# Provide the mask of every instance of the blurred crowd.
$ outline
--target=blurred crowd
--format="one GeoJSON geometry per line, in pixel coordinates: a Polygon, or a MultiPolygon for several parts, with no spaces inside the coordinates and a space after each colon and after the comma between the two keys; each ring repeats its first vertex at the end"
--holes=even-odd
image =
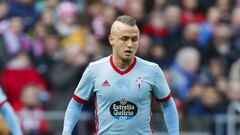
{"type": "MultiPolygon", "coordinates": [[[[228,105],[233,101],[240,100],[240,0],[0,0],[0,84],[4,89],[9,101],[17,112],[22,126],[26,135],[50,134],[49,122],[44,117],[44,111],[49,110],[60,110],[64,111],[79,81],[84,70],[90,61],[94,61],[111,54],[111,47],[108,42],[107,38],[109,34],[110,27],[115,18],[120,15],[125,14],[129,15],[135,18],[141,32],[139,49],[137,53],[137,56],[156,63],[161,67],[164,72],[167,79],[179,111],[181,121],[188,118],[201,118],[205,116],[213,116],[216,114],[225,114],[228,105]]],[[[87,107],[87,110],[91,110],[93,103],[87,107]]]]}

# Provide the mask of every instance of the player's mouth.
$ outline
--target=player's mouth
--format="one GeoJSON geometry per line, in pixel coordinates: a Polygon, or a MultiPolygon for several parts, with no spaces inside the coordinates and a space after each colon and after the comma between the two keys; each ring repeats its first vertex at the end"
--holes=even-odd
{"type": "Polygon", "coordinates": [[[132,51],[130,50],[126,50],[124,51],[126,55],[132,55],[132,51]]]}

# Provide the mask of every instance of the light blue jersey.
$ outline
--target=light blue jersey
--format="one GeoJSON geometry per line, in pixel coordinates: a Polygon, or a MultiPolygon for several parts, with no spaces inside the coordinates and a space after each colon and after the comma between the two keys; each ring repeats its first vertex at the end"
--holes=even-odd
{"type": "Polygon", "coordinates": [[[0,86],[0,108],[6,101],[7,103],[7,99],[0,86]]]}
{"type": "Polygon", "coordinates": [[[112,56],[109,56],[97,61],[90,64],[85,71],[74,93],[73,99],[83,104],[87,103],[87,102],[92,95],[96,95],[96,134],[101,135],[152,135],[151,124],[151,103],[152,97],[155,97],[158,101],[163,102],[167,101],[171,97],[169,88],[163,73],[157,64],[146,61],[139,58],[135,56],[133,63],[125,70],[119,70],[113,63],[112,56]]]}

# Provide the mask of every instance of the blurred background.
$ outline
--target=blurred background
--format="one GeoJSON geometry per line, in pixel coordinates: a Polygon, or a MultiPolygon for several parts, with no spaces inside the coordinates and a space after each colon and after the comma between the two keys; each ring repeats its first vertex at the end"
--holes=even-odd
{"type": "MultiPolygon", "coordinates": [[[[111,54],[111,47],[108,42],[107,38],[112,23],[117,16],[126,14],[135,18],[141,32],[139,49],[137,56],[156,63],[162,68],[170,86],[179,112],[182,135],[240,135],[240,8],[240,0],[67,0],[0,0],[0,84],[4,89],[9,101],[17,113],[24,131],[26,135],[60,135],[62,129],[64,114],[68,103],[86,66],[91,62],[111,54]]],[[[90,103],[85,107],[80,120],[74,134],[92,135],[94,131],[94,109],[93,98],[90,103]]],[[[153,102],[153,128],[156,134],[166,134],[166,130],[159,105],[153,102]]],[[[3,120],[0,120],[0,135],[9,135],[10,131],[4,124],[3,120]]]]}

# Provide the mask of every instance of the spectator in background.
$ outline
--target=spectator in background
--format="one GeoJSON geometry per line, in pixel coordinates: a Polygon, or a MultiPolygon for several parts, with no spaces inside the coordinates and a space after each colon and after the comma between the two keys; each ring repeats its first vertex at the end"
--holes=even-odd
{"type": "Polygon", "coordinates": [[[85,44],[87,36],[86,38],[86,36],[88,32],[89,31],[87,27],[81,26],[78,27],[78,28],[73,31],[70,35],[64,38],[62,38],[61,47],[63,47],[63,48],[69,45],[73,45],[72,44],[79,46],[81,48],[83,48],[85,44]]]}
{"type": "Polygon", "coordinates": [[[38,0],[35,2],[35,6],[37,10],[41,13],[39,18],[40,22],[49,27],[54,27],[58,20],[56,19],[58,19],[57,16],[58,18],[57,11],[57,7],[60,1],[61,0],[38,0]]]}
{"type": "Polygon", "coordinates": [[[230,13],[229,15],[231,6],[231,1],[227,0],[216,0],[215,3],[215,7],[219,9],[221,17],[219,17],[223,20],[228,21],[230,20],[230,13]]]}
{"type": "Polygon", "coordinates": [[[190,23],[187,25],[186,26],[184,30],[183,36],[183,40],[181,41],[181,45],[183,46],[187,46],[195,48],[200,52],[201,52],[200,47],[200,45],[198,43],[198,39],[200,30],[199,28],[199,24],[195,23],[190,23]]]}
{"type": "MultiPolygon", "coordinates": [[[[201,100],[204,106],[204,113],[201,115],[207,115],[214,116],[215,114],[224,113],[226,109],[225,110],[225,105],[223,104],[225,104],[222,99],[221,95],[218,90],[217,90],[215,86],[205,86],[204,90],[201,93],[201,100]]],[[[214,120],[212,119],[211,119],[212,121],[214,120]]]]}
{"type": "MultiPolygon", "coordinates": [[[[205,87],[201,94],[201,101],[203,104],[203,112],[202,117],[205,116],[209,123],[208,130],[211,131],[212,134],[216,134],[217,133],[215,127],[214,129],[215,123],[215,117],[213,117],[217,114],[222,114],[226,113],[226,107],[225,109],[226,103],[222,98],[223,98],[219,92],[216,88],[215,86],[205,86],[205,87]]],[[[223,130],[225,130],[224,128],[223,130]]]]}
{"type": "Polygon", "coordinates": [[[153,44],[150,49],[150,56],[147,56],[151,59],[149,60],[156,63],[163,69],[165,69],[169,67],[171,63],[171,60],[167,55],[166,45],[162,44],[158,43],[160,44],[153,44]]]}
{"type": "Polygon", "coordinates": [[[239,101],[240,99],[240,85],[239,80],[229,80],[228,84],[229,82],[229,88],[227,92],[226,93],[227,97],[230,102],[233,101],[239,101]]]}
{"type": "Polygon", "coordinates": [[[154,0],[154,4],[153,9],[160,12],[164,12],[164,10],[168,1],[166,0],[154,0]]]}
{"type": "Polygon", "coordinates": [[[64,57],[63,61],[58,63],[54,65],[53,66],[50,73],[50,85],[51,83],[53,89],[52,91],[52,95],[53,97],[57,97],[52,100],[52,104],[53,104],[51,109],[60,110],[64,110],[66,107],[70,97],[72,96],[72,89],[74,89],[80,78],[82,73],[85,68],[85,65],[88,60],[88,57],[84,54],[79,46],[75,45],[69,45],[64,48],[64,57]]]}
{"type": "Polygon", "coordinates": [[[181,20],[181,24],[184,26],[188,24],[188,23],[197,22],[195,23],[200,23],[204,21],[205,19],[205,15],[202,13],[198,11],[197,12],[197,8],[199,0],[182,0],[182,7],[181,20]]]}
{"type": "Polygon", "coordinates": [[[5,18],[6,20],[6,16],[7,14],[9,9],[9,5],[4,1],[0,1],[0,21],[4,20],[5,18]]]}
{"type": "Polygon", "coordinates": [[[231,80],[235,80],[240,81],[240,59],[237,60],[237,61],[233,63],[230,69],[230,72],[229,77],[231,80]]]}
{"type": "Polygon", "coordinates": [[[65,37],[70,35],[78,28],[77,19],[77,8],[75,3],[68,1],[61,1],[57,7],[57,16],[58,18],[56,24],[54,25],[61,36],[65,37]]]}
{"type": "Polygon", "coordinates": [[[8,54],[4,39],[3,34],[6,30],[7,24],[8,26],[8,21],[6,19],[6,15],[8,11],[9,7],[9,5],[4,1],[0,1],[0,73],[1,75],[1,71],[4,67],[8,60],[8,54]]]}
{"type": "Polygon", "coordinates": [[[230,79],[228,83],[229,83],[229,87],[230,87],[226,93],[227,96],[230,101],[235,101],[240,100],[240,59],[237,60],[237,61],[233,63],[230,69],[230,75],[229,77],[230,79]]]}
{"type": "Polygon", "coordinates": [[[240,0],[235,0],[233,4],[235,7],[239,7],[240,5],[240,0]]]}
{"type": "Polygon", "coordinates": [[[54,23],[55,24],[56,23],[57,19],[57,17],[56,12],[51,11],[50,9],[47,9],[43,11],[40,17],[40,22],[45,25],[49,27],[55,27],[54,23]]]}
{"type": "Polygon", "coordinates": [[[121,10],[119,11],[123,12],[127,10],[127,5],[129,4],[129,0],[123,0],[119,1],[113,0],[101,0],[103,4],[110,5],[112,6],[118,10],[121,10]]]}
{"type": "Polygon", "coordinates": [[[26,84],[23,88],[20,96],[21,102],[22,103],[20,108],[17,111],[19,115],[20,122],[22,126],[24,133],[24,135],[46,135],[49,131],[48,122],[45,120],[44,115],[44,111],[41,105],[41,100],[39,95],[41,95],[41,87],[38,86],[34,84],[26,84]]]}
{"type": "Polygon", "coordinates": [[[220,59],[216,57],[215,58],[211,58],[209,62],[210,63],[205,64],[207,65],[202,66],[202,69],[200,75],[201,80],[204,84],[209,85],[213,85],[217,82],[218,78],[222,76],[223,74],[224,76],[224,70],[222,66],[221,65],[220,59]]]}
{"type": "Polygon", "coordinates": [[[143,24],[142,29],[143,34],[145,34],[149,35],[152,39],[153,43],[157,43],[162,42],[166,40],[166,35],[167,37],[168,32],[166,28],[165,24],[163,20],[163,16],[160,12],[154,11],[150,13],[149,20],[148,22],[143,24]]]}
{"type": "Polygon", "coordinates": [[[200,28],[198,29],[200,29],[198,41],[201,46],[205,46],[209,44],[209,43],[212,39],[213,38],[213,34],[214,28],[215,28],[217,23],[220,19],[221,14],[220,13],[219,9],[215,7],[212,7],[208,9],[206,16],[206,21],[205,21],[200,24],[200,28]]]}
{"type": "MultiPolygon", "coordinates": [[[[105,55],[110,55],[109,52],[105,52],[108,50],[106,49],[105,51],[105,49],[99,41],[95,38],[94,37],[92,34],[88,33],[86,36],[86,41],[81,53],[82,55],[86,55],[88,57],[88,61],[93,61],[97,60],[101,58],[105,55]]],[[[80,58],[79,56],[78,58],[80,58]]]]}
{"type": "Polygon", "coordinates": [[[8,52],[7,54],[7,49],[5,45],[4,38],[3,40],[3,36],[4,35],[0,34],[0,59],[1,57],[0,62],[0,75],[1,73],[1,72],[5,66],[9,59],[8,52]]]}
{"type": "Polygon", "coordinates": [[[8,17],[17,16],[21,17],[21,18],[23,21],[23,29],[25,30],[30,28],[37,22],[39,15],[39,14],[34,7],[34,1],[32,0],[12,0],[14,1],[9,1],[11,2],[7,5],[11,6],[9,8],[9,10],[7,14],[8,17]]]}
{"type": "MultiPolygon", "coordinates": [[[[43,92],[47,94],[47,89],[46,82],[38,72],[31,64],[31,61],[29,56],[27,52],[23,51],[20,51],[8,62],[6,67],[3,71],[2,76],[2,80],[3,88],[5,88],[8,98],[9,102],[13,105],[14,109],[18,109],[21,105],[20,95],[24,86],[29,83],[35,83],[35,84],[40,86],[43,92]]],[[[48,100],[48,96],[46,96],[42,98],[46,101],[48,100]]]]}
{"type": "Polygon", "coordinates": [[[235,61],[240,58],[240,7],[236,7],[232,10],[231,23],[231,39],[232,45],[231,49],[232,51],[231,53],[234,61],[235,61]]]}
{"type": "MultiPolygon", "coordinates": [[[[129,15],[136,19],[137,23],[137,25],[140,29],[140,31],[144,22],[144,10],[145,6],[142,4],[144,3],[138,0],[129,0],[126,6],[127,7],[124,13],[129,15]]],[[[158,12],[157,10],[156,12],[158,12]]]]}
{"type": "MultiPolygon", "coordinates": [[[[217,89],[222,96],[224,101],[226,101],[227,104],[227,100],[226,95],[228,94],[226,94],[228,91],[228,81],[227,83],[228,79],[228,78],[222,75],[223,76],[218,77],[215,85],[217,89]]],[[[226,103],[225,105],[227,105],[226,103]]]]}
{"type": "Polygon", "coordinates": [[[47,26],[42,23],[36,23],[34,27],[34,30],[32,40],[32,45],[31,52],[33,56],[33,57],[37,57],[41,56],[44,52],[43,45],[44,47],[43,43],[44,45],[43,41],[45,37],[46,39],[48,35],[47,26]]]}
{"type": "Polygon", "coordinates": [[[57,7],[57,6],[60,1],[61,0],[37,0],[34,4],[36,10],[40,12],[41,13],[45,11],[43,10],[49,10],[54,11],[57,7]]]}
{"type": "Polygon", "coordinates": [[[186,106],[186,113],[187,117],[189,117],[194,119],[198,117],[202,117],[204,114],[204,109],[203,104],[201,100],[202,96],[202,94],[204,91],[204,83],[203,85],[200,81],[196,81],[189,89],[189,93],[187,97],[186,104],[185,102],[186,106]]]}
{"type": "MultiPolygon", "coordinates": [[[[42,26],[42,29],[38,30],[36,34],[40,35],[35,37],[39,39],[35,39],[35,40],[39,41],[40,45],[42,42],[42,47],[43,51],[42,52],[39,56],[33,55],[33,61],[38,71],[48,82],[49,84],[49,79],[50,71],[53,65],[62,59],[63,56],[62,55],[60,47],[60,38],[58,34],[54,28],[53,27],[49,27],[45,28],[47,26],[42,26]],[[46,30],[43,29],[47,29],[47,33],[43,32],[46,30]],[[42,34],[46,34],[46,35],[42,35],[42,34]]],[[[37,42],[33,42],[33,44],[35,43],[37,42]]]]}
{"type": "Polygon", "coordinates": [[[88,15],[91,20],[92,21],[94,17],[97,17],[101,12],[102,7],[103,5],[100,1],[96,0],[91,0],[93,1],[88,1],[86,6],[86,10],[88,15]]]}
{"type": "Polygon", "coordinates": [[[150,50],[152,45],[153,44],[150,36],[146,34],[142,34],[141,36],[140,34],[140,39],[139,39],[140,41],[139,42],[141,43],[141,47],[140,45],[137,51],[137,55],[140,57],[145,59],[149,59],[150,54],[150,50]]]}
{"type": "MultiPolygon", "coordinates": [[[[22,133],[20,125],[17,117],[13,110],[13,109],[9,103],[8,101],[7,103],[7,99],[4,93],[3,92],[1,86],[0,89],[0,114],[1,114],[8,125],[9,129],[10,128],[13,135],[23,135],[23,133],[22,133]]],[[[5,125],[2,123],[1,122],[0,132],[0,134],[5,134],[1,132],[7,132],[5,131],[1,131],[2,130],[6,130],[4,129],[3,129],[5,125]]]]}
{"type": "Polygon", "coordinates": [[[188,23],[184,29],[183,34],[183,36],[180,42],[171,42],[175,44],[170,44],[168,50],[168,54],[171,59],[174,59],[177,52],[183,47],[192,47],[196,49],[197,49],[197,50],[200,54],[201,56],[202,54],[202,49],[198,43],[199,31],[199,25],[196,23],[189,23],[189,25],[188,23]]]}
{"type": "Polygon", "coordinates": [[[186,100],[189,94],[189,90],[192,85],[193,85],[197,78],[197,71],[199,70],[199,66],[201,57],[198,51],[195,49],[191,47],[185,47],[180,50],[179,51],[176,56],[176,60],[174,64],[171,68],[171,75],[175,78],[173,79],[172,80],[172,87],[173,91],[176,95],[178,97],[183,101],[187,101],[186,100]]]}
{"type": "Polygon", "coordinates": [[[105,41],[105,38],[107,38],[108,32],[110,28],[111,24],[116,17],[117,13],[117,10],[113,7],[109,5],[101,5],[101,9],[99,13],[93,17],[92,23],[91,24],[91,28],[94,35],[96,39],[100,40],[101,41],[106,45],[107,41],[105,41]]]}
{"type": "Polygon", "coordinates": [[[168,51],[168,47],[171,45],[173,45],[180,42],[182,37],[182,32],[183,28],[180,23],[180,16],[181,10],[179,6],[177,5],[169,5],[165,8],[164,13],[164,19],[166,27],[168,32],[167,37],[167,48],[166,48],[168,51]]]}
{"type": "MultiPolygon", "coordinates": [[[[4,43],[6,47],[8,55],[11,56],[18,52],[18,51],[23,50],[30,50],[31,46],[31,42],[29,37],[25,32],[24,34],[23,27],[23,19],[21,17],[15,16],[16,17],[11,17],[8,22],[6,22],[5,26],[1,26],[4,27],[6,27],[2,29],[1,34],[3,35],[4,43]]],[[[2,25],[4,25],[3,23],[2,25]]]]}
{"type": "Polygon", "coordinates": [[[208,62],[209,62],[209,60],[215,57],[217,57],[219,60],[220,58],[220,66],[224,68],[223,70],[224,74],[228,74],[228,70],[233,60],[233,58],[231,54],[232,51],[231,48],[230,34],[231,34],[230,28],[228,23],[221,21],[217,23],[215,29],[214,28],[214,33],[212,41],[206,46],[204,48],[205,51],[204,52],[203,59],[205,63],[208,62]]]}

